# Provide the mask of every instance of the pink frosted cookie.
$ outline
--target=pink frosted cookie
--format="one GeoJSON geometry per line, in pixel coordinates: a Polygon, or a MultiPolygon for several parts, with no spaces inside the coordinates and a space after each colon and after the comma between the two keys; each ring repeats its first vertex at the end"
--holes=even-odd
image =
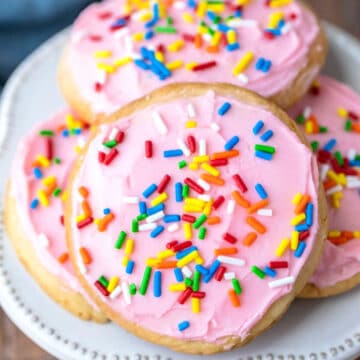
{"type": "Polygon", "coordinates": [[[69,110],[64,110],[37,126],[20,142],[13,164],[6,194],[5,219],[5,224],[18,256],[26,268],[47,294],[65,308],[81,318],[104,322],[105,316],[99,312],[80,285],[76,277],[68,255],[65,238],[65,230],[63,222],[63,202],[66,197],[66,190],[68,175],[74,161],[77,152],[84,144],[88,134],[82,122],[75,119],[69,110]]]}
{"type": "Polygon", "coordinates": [[[76,267],[82,284],[106,315],[124,328],[148,340],[188,353],[214,353],[240,346],[251,340],[277,320],[305,284],[317,264],[326,232],[326,202],[322,192],[318,192],[319,181],[315,157],[304,143],[304,137],[286,114],[274,105],[246,90],[226,84],[209,85],[184,83],[168,85],[123,108],[99,127],[74,167],[70,183],[65,217],[71,258],[76,267]],[[84,265],[80,252],[84,247],[93,261],[84,265]],[[93,211],[85,216],[83,210],[84,200],[93,211]]]}
{"type": "Polygon", "coordinates": [[[206,1],[137,1],[111,0],[92,5],[82,12],[74,24],[59,70],[59,84],[66,99],[83,117],[91,120],[114,111],[120,106],[143,96],[150,91],[173,82],[224,82],[245,87],[273,100],[284,108],[288,108],[304,95],[321,68],[325,59],[327,46],[326,38],[315,15],[302,4],[291,0],[242,0],[236,5],[232,2],[219,2],[213,5],[206,1]]]}
{"type": "Polygon", "coordinates": [[[290,115],[297,119],[298,123],[302,124],[316,154],[320,165],[321,178],[324,184],[329,206],[329,232],[323,255],[318,268],[310,280],[309,284],[300,295],[307,297],[327,296],[337,294],[348,290],[360,283],[360,222],[358,214],[360,213],[360,121],[360,96],[344,85],[330,78],[322,75],[306,97],[290,110],[290,115]]]}

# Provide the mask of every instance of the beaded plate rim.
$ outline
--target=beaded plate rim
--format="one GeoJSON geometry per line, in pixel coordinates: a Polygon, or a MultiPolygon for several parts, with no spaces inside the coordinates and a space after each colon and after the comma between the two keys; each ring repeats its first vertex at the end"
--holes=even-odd
{"type": "MultiPolygon", "coordinates": [[[[4,262],[6,254],[5,247],[6,236],[4,232],[3,219],[3,208],[0,202],[0,300],[4,310],[12,321],[29,337],[41,347],[56,356],[60,355],[67,359],[134,360],[172,360],[170,357],[159,354],[151,356],[144,354],[107,354],[85,347],[69,338],[61,336],[56,329],[47,326],[42,320],[41,315],[35,313],[17,293],[16,286],[12,283],[4,262]]],[[[26,76],[30,73],[32,68],[56,48],[63,45],[68,35],[69,30],[65,29],[48,40],[26,59],[14,72],[5,87],[2,96],[0,106],[0,162],[4,152],[7,150],[5,140],[7,136],[11,135],[12,119],[12,108],[16,100],[17,90],[26,76]]],[[[354,358],[360,351],[360,333],[355,333],[352,337],[348,337],[339,341],[338,345],[330,347],[327,351],[305,355],[260,353],[249,356],[238,355],[238,360],[303,360],[307,358],[312,360],[323,359],[347,359],[354,358]]],[[[339,41],[349,44],[360,50],[359,43],[350,35],[333,25],[325,23],[326,30],[330,34],[337,37],[339,41]]],[[[0,193],[2,199],[4,193],[0,193]]]]}

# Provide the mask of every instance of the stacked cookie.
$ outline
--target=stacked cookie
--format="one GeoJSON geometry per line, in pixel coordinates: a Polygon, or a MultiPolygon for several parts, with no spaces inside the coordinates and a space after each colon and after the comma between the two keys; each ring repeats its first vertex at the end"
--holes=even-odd
{"type": "Polygon", "coordinates": [[[34,129],[19,146],[9,179],[6,201],[5,222],[17,254],[33,277],[54,300],[80,318],[102,322],[108,318],[138,336],[181,352],[209,354],[232,349],[250,341],[278,320],[296,296],[311,297],[327,296],[346,291],[359,283],[358,224],[351,211],[360,206],[358,200],[360,158],[356,139],[359,133],[357,95],[331,79],[317,76],[325,60],[327,47],[325,35],[315,15],[301,3],[289,0],[240,0],[234,3],[219,1],[136,1],[114,0],[92,5],[81,14],[75,23],[59,66],[59,85],[71,109],[60,112],[34,129]]]}

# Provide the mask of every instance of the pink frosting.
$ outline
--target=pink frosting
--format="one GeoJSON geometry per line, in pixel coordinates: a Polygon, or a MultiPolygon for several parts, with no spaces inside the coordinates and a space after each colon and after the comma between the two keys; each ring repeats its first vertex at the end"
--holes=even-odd
{"type": "MultiPolygon", "coordinates": [[[[171,82],[187,81],[198,82],[225,82],[246,87],[268,97],[288,87],[306,63],[309,48],[320,30],[315,18],[310,12],[294,1],[288,5],[275,8],[267,7],[264,0],[253,0],[243,6],[242,25],[234,27],[240,48],[235,51],[228,51],[222,46],[219,53],[207,53],[204,48],[199,50],[191,43],[187,42],[179,52],[166,51],[168,45],[181,38],[182,33],[195,35],[198,27],[199,19],[195,17],[195,21],[192,25],[183,20],[183,12],[194,13],[186,5],[186,1],[175,1],[173,6],[168,8],[168,15],[172,17],[177,31],[175,35],[158,34],[149,40],[132,41],[132,35],[144,31],[144,22],[137,20],[139,16],[135,12],[124,28],[117,31],[110,31],[111,25],[124,15],[124,0],[114,0],[91,5],[79,16],[72,29],[67,55],[67,64],[81,97],[89,103],[95,113],[110,113],[119,106],[140,97],[156,88],[171,82]],[[168,79],[161,81],[151,72],[140,69],[132,63],[119,67],[115,72],[106,75],[96,67],[98,63],[112,64],[125,56],[139,57],[139,49],[143,46],[155,50],[161,43],[165,49],[165,64],[180,59],[187,63],[193,62],[204,63],[215,60],[218,66],[202,71],[189,71],[184,67],[174,70],[168,79]],[[277,11],[283,12],[286,23],[284,33],[272,40],[265,38],[263,31],[267,28],[270,14],[277,11]],[[247,84],[232,74],[232,70],[247,51],[254,52],[254,59],[244,73],[248,80],[247,84]],[[270,71],[265,73],[256,69],[255,64],[260,57],[270,60],[272,64],[270,71]],[[111,51],[110,58],[94,58],[96,51],[111,51]],[[95,91],[95,85],[99,81],[103,90],[95,91]],[[249,21],[256,25],[245,26],[249,21]],[[178,8],[185,6],[184,11],[178,8]]],[[[219,15],[225,17],[235,12],[227,4],[225,12],[219,15]]],[[[165,20],[161,20],[156,25],[166,25],[165,20]]],[[[206,23],[211,24],[209,19],[205,17],[206,23]]]]}
{"type": "MultiPolygon", "coordinates": [[[[311,108],[311,113],[315,115],[320,125],[328,127],[328,132],[324,134],[307,134],[311,141],[318,140],[321,148],[330,139],[334,138],[338,141],[333,151],[340,151],[346,157],[350,149],[354,149],[358,155],[360,151],[359,133],[353,132],[348,132],[344,131],[344,126],[345,120],[338,115],[338,108],[341,107],[360,115],[360,96],[346,86],[333,79],[323,76],[319,77],[320,87],[320,93],[316,96],[309,94],[295,106],[291,109],[290,114],[295,117],[301,113],[307,107],[311,108]]],[[[335,245],[327,240],[323,255],[319,265],[311,280],[312,283],[321,288],[333,285],[343,280],[347,279],[360,272],[360,242],[358,238],[341,245],[335,245]]],[[[360,214],[360,200],[358,188],[351,189],[345,188],[343,191],[343,198],[339,209],[334,209],[329,201],[329,226],[330,230],[351,231],[360,231],[360,224],[358,216],[353,214],[360,214]]]]}
{"type": "Polygon", "coordinates": [[[75,275],[70,260],[62,264],[58,261],[58,257],[67,252],[65,237],[65,229],[60,220],[64,212],[61,194],[58,198],[51,196],[49,206],[45,207],[39,204],[35,209],[30,209],[30,204],[37,196],[38,189],[44,188],[40,180],[33,175],[33,163],[39,154],[46,155],[46,139],[39,135],[39,130],[54,130],[56,135],[52,137],[53,157],[57,157],[61,160],[60,164],[51,163],[49,167],[41,169],[44,179],[48,176],[55,176],[57,180],[57,186],[64,191],[67,185],[67,181],[76,153],[74,147],[83,145],[86,140],[87,130],[82,130],[82,134],[65,137],[56,130],[65,125],[65,116],[71,112],[67,110],[63,110],[35,127],[30,133],[25,136],[19,144],[12,168],[11,177],[11,195],[16,198],[17,211],[24,231],[35,250],[42,264],[49,272],[58,277],[67,285],[74,290],[80,293],[88,299],[86,292],[82,289],[75,275]],[[49,246],[44,246],[43,235],[48,239],[49,246]]]}
{"type": "MultiPolygon", "coordinates": [[[[203,96],[178,100],[148,108],[118,122],[103,125],[98,134],[91,142],[76,176],[70,194],[77,216],[81,211],[78,190],[79,186],[85,186],[90,192],[88,200],[93,210],[93,218],[103,218],[103,208],[109,208],[115,217],[104,232],[99,232],[94,224],[78,229],[74,215],[71,219],[72,238],[74,248],[86,247],[93,259],[84,276],[87,282],[96,289],[93,284],[102,275],[108,279],[117,275],[122,283],[139,285],[142,278],[146,259],[165,249],[166,243],[173,240],[184,241],[182,224],[176,232],[170,234],[164,221],[165,231],[156,238],[150,238],[149,231],[131,233],[131,221],[139,214],[138,205],[123,203],[126,196],[139,196],[152,183],[158,184],[167,172],[172,178],[165,191],[168,195],[166,214],[182,214],[183,203],[175,202],[174,195],[175,183],[189,177],[196,180],[201,172],[187,169],[178,170],[178,162],[185,157],[171,158],[162,157],[164,150],[177,148],[177,139],[186,139],[190,133],[195,137],[198,147],[200,139],[205,139],[208,153],[223,151],[225,142],[234,135],[240,136],[240,142],[235,148],[240,151],[240,156],[230,160],[228,167],[218,167],[226,183],[221,187],[213,185],[207,193],[214,199],[222,193],[225,197],[225,203],[210,215],[222,218],[220,225],[205,225],[208,230],[205,240],[198,240],[197,230],[193,230],[192,241],[205,261],[204,266],[208,267],[215,260],[214,249],[235,246],[239,254],[232,255],[245,261],[245,266],[226,265],[228,271],[234,271],[243,289],[240,299],[241,307],[232,307],[227,291],[232,288],[230,280],[217,281],[213,279],[207,284],[201,283],[200,290],[206,292],[206,296],[201,302],[201,312],[197,314],[192,313],[190,300],[181,306],[177,301],[179,293],[168,291],[169,284],[176,282],[172,269],[162,271],[162,297],[153,296],[154,269],[146,295],[135,294],[129,305],[122,294],[114,299],[99,294],[102,301],[129,321],[161,334],[187,339],[200,339],[208,341],[216,341],[227,335],[246,337],[252,327],[259,321],[274,302],[292,290],[292,284],[270,289],[268,283],[274,279],[267,277],[261,280],[250,271],[252,264],[262,268],[272,260],[280,259],[289,262],[289,268],[279,270],[276,279],[292,276],[296,279],[314,245],[315,234],[318,228],[317,205],[318,172],[315,159],[307,147],[269,111],[208,92],[203,96]],[[287,251],[282,258],[276,258],[275,250],[282,238],[290,236],[291,230],[290,220],[294,215],[294,206],[290,200],[298,192],[310,194],[314,204],[314,223],[304,254],[299,258],[294,257],[293,252],[287,251]],[[243,246],[242,241],[248,232],[253,230],[245,221],[248,212],[237,204],[233,214],[227,214],[227,205],[232,191],[238,189],[231,176],[239,173],[249,190],[242,195],[252,203],[261,200],[253,187],[258,182],[263,185],[269,197],[269,206],[273,211],[273,217],[253,215],[267,227],[267,232],[259,235],[257,240],[249,247],[243,246]],[[125,132],[124,141],[118,145],[119,154],[108,167],[98,162],[98,148],[115,127],[125,132]],[[277,148],[272,161],[267,161],[254,156],[254,145],[262,141],[251,131],[260,118],[265,122],[264,130],[273,130],[274,136],[266,144],[277,148]],[[129,256],[135,263],[134,272],[129,276],[122,265],[125,245],[117,251],[114,246],[120,230],[124,230],[135,241],[134,252],[129,256]],[[196,113],[197,129],[185,128],[184,123],[188,119],[187,108],[189,103],[193,105],[196,113]],[[153,111],[158,111],[168,130],[167,135],[160,135],[152,117],[153,111]],[[144,154],[144,144],[147,139],[153,142],[154,157],[147,159],[144,154]],[[233,105],[225,116],[220,117],[216,111],[226,100],[233,105]],[[239,239],[233,246],[221,239],[226,231],[239,239]],[[190,327],[181,333],[177,328],[178,323],[184,320],[190,321],[190,327]],[[218,133],[211,127],[214,121],[221,127],[218,133]]],[[[195,263],[190,263],[189,268],[194,270],[195,263]]],[[[197,193],[191,190],[191,196],[196,197],[197,193]]],[[[157,193],[149,198],[148,202],[155,197],[157,193]]]]}

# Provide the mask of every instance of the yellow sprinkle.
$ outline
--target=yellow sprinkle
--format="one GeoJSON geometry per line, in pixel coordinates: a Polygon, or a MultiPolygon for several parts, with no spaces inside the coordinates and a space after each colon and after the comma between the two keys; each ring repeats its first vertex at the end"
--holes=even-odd
{"type": "Polygon", "coordinates": [[[95,218],[94,220],[94,224],[97,225],[100,223],[100,218],[95,218]]]}
{"type": "Polygon", "coordinates": [[[128,263],[129,259],[128,255],[126,255],[122,258],[122,262],[121,262],[124,267],[126,267],[128,263]]]}
{"type": "Polygon", "coordinates": [[[174,251],[170,249],[165,249],[167,250],[164,250],[158,253],[157,256],[158,259],[164,259],[172,256],[176,253],[174,251]]]}
{"type": "Polygon", "coordinates": [[[175,284],[170,284],[169,287],[169,291],[174,292],[180,292],[185,290],[186,288],[186,287],[185,283],[173,283],[175,284]]]}
{"type": "Polygon", "coordinates": [[[101,63],[97,63],[96,65],[98,69],[105,71],[107,73],[114,73],[115,71],[115,67],[109,64],[101,63]]]}
{"type": "Polygon", "coordinates": [[[292,231],[291,236],[291,249],[295,251],[297,249],[299,241],[299,232],[297,231],[292,231]]]}
{"type": "Polygon", "coordinates": [[[161,19],[163,19],[167,16],[167,12],[166,9],[167,11],[165,4],[164,4],[161,2],[159,2],[159,15],[161,19]]]}
{"type": "Polygon", "coordinates": [[[193,120],[188,120],[187,122],[186,120],[185,127],[188,128],[196,128],[197,126],[197,122],[193,120]]]}
{"type": "Polygon", "coordinates": [[[191,240],[192,236],[192,234],[191,223],[185,222],[184,221],[183,228],[184,232],[184,236],[185,240],[191,240]]]}
{"type": "Polygon", "coordinates": [[[297,205],[298,205],[298,204],[302,198],[302,194],[301,193],[297,193],[292,200],[292,204],[297,205]]]}
{"type": "Polygon", "coordinates": [[[119,282],[119,278],[116,276],[112,276],[114,277],[111,277],[108,284],[107,289],[110,293],[115,289],[119,282]]]}
{"type": "Polygon", "coordinates": [[[217,177],[218,176],[220,175],[220,171],[214,167],[207,163],[202,163],[201,166],[202,169],[212,175],[217,177]]]}
{"type": "Polygon", "coordinates": [[[196,12],[196,14],[199,18],[203,18],[205,16],[207,9],[207,5],[206,1],[201,1],[198,5],[196,12]]]}
{"type": "Polygon", "coordinates": [[[208,162],[210,158],[209,159],[209,155],[200,155],[198,156],[194,156],[193,159],[194,162],[199,163],[208,162]]]}
{"type": "Polygon", "coordinates": [[[56,177],[52,175],[50,176],[45,177],[47,178],[42,179],[42,184],[45,186],[50,186],[56,184],[56,177]]]}
{"type": "Polygon", "coordinates": [[[225,9],[224,4],[213,4],[209,3],[208,6],[208,10],[212,11],[216,13],[222,13],[225,9]]]}
{"type": "Polygon", "coordinates": [[[194,170],[195,171],[199,169],[199,164],[195,162],[191,162],[190,164],[189,162],[189,168],[190,170],[194,170]]]}
{"type": "Polygon", "coordinates": [[[212,37],[210,43],[211,46],[217,46],[219,43],[222,37],[222,34],[220,32],[216,32],[212,37]]]}
{"type": "Polygon", "coordinates": [[[180,268],[190,263],[195,260],[198,256],[199,255],[197,251],[193,251],[179,260],[177,262],[177,267],[181,267],[180,268]]]}
{"type": "Polygon", "coordinates": [[[191,13],[187,12],[185,14],[184,12],[182,16],[184,20],[184,21],[188,23],[193,23],[194,21],[194,19],[191,13]]]}
{"type": "Polygon", "coordinates": [[[314,126],[313,122],[309,121],[308,120],[305,124],[305,132],[308,134],[313,134],[314,132],[314,126]]]}
{"type": "Polygon", "coordinates": [[[184,45],[184,41],[181,39],[179,39],[175,41],[167,46],[167,49],[172,52],[177,52],[181,50],[184,45]]]}
{"type": "Polygon", "coordinates": [[[354,237],[356,238],[360,238],[360,231],[354,231],[353,234],[354,237]]]}
{"type": "Polygon", "coordinates": [[[239,5],[246,5],[252,0],[236,0],[236,4],[239,5]]]}
{"type": "Polygon", "coordinates": [[[290,224],[293,226],[295,226],[299,224],[305,220],[306,218],[306,217],[305,213],[302,213],[296,216],[291,219],[290,224]]]}
{"type": "Polygon", "coordinates": [[[201,212],[203,211],[203,207],[196,206],[192,205],[184,205],[183,210],[184,212],[188,212],[192,213],[201,212]]]}
{"type": "Polygon", "coordinates": [[[333,230],[328,232],[328,237],[330,238],[334,237],[338,237],[341,236],[341,232],[336,230],[333,230]]]}
{"type": "Polygon", "coordinates": [[[38,197],[39,200],[42,205],[46,207],[49,205],[49,200],[44,191],[40,189],[39,189],[37,193],[38,197]]]}
{"type": "Polygon", "coordinates": [[[200,308],[200,299],[198,298],[193,298],[191,299],[192,305],[192,312],[195,313],[199,313],[201,311],[200,308]]]}
{"type": "Polygon", "coordinates": [[[146,265],[152,267],[157,266],[161,261],[162,260],[152,258],[148,258],[146,261],[146,265]]]}
{"type": "Polygon", "coordinates": [[[77,154],[79,154],[81,152],[82,148],[80,145],[76,145],[74,149],[77,154]]]}
{"type": "Polygon", "coordinates": [[[185,66],[186,69],[190,71],[196,66],[199,64],[196,62],[190,62],[192,63],[187,63],[185,66]]]}
{"type": "Polygon", "coordinates": [[[181,68],[183,65],[183,61],[181,60],[176,60],[166,64],[167,69],[171,70],[175,70],[181,68]]]}
{"type": "Polygon", "coordinates": [[[194,206],[203,208],[204,207],[206,202],[203,200],[195,198],[187,197],[189,198],[185,198],[184,203],[187,205],[192,205],[194,206]]]}
{"type": "Polygon", "coordinates": [[[284,16],[283,12],[277,12],[279,11],[271,13],[269,17],[268,28],[273,29],[277,28],[277,27],[279,23],[284,17],[284,16]]]}
{"type": "Polygon", "coordinates": [[[333,196],[332,199],[332,207],[337,209],[340,208],[340,200],[337,198],[333,196]]]}
{"type": "Polygon", "coordinates": [[[147,12],[143,14],[140,17],[140,21],[145,22],[147,22],[151,20],[152,18],[152,14],[149,12],[147,12]]]}
{"type": "Polygon", "coordinates": [[[46,168],[50,166],[50,162],[49,159],[42,155],[38,155],[36,158],[36,160],[42,167],[46,167],[46,168]]]}
{"type": "Polygon", "coordinates": [[[159,61],[163,63],[165,60],[164,54],[162,53],[163,52],[157,51],[155,53],[155,58],[159,61]]]}
{"type": "Polygon", "coordinates": [[[156,206],[160,204],[161,203],[162,203],[168,199],[168,197],[167,193],[164,192],[160,194],[155,198],[151,200],[151,206],[156,206]]]}
{"type": "Polygon", "coordinates": [[[252,61],[254,56],[254,53],[250,51],[249,51],[244,54],[244,55],[233,69],[233,75],[236,76],[245,71],[252,61]]]}
{"type": "Polygon", "coordinates": [[[341,107],[340,106],[337,110],[337,114],[341,117],[343,118],[347,118],[348,116],[348,112],[345,108],[341,107]]]}
{"type": "Polygon", "coordinates": [[[290,242],[290,240],[286,238],[284,238],[280,243],[277,248],[275,252],[275,255],[278,257],[284,256],[283,255],[289,246],[290,242]]]}
{"type": "Polygon", "coordinates": [[[200,265],[204,264],[204,259],[199,256],[195,259],[195,263],[200,265]]]}
{"type": "Polygon", "coordinates": [[[118,68],[131,62],[132,61],[131,57],[125,56],[127,57],[125,57],[115,60],[114,65],[114,67],[118,68]]]}
{"type": "Polygon", "coordinates": [[[211,214],[212,210],[212,203],[214,202],[210,201],[208,202],[207,202],[203,210],[203,214],[207,215],[207,216],[211,214]]]}
{"type": "Polygon", "coordinates": [[[65,118],[66,123],[67,127],[71,128],[75,127],[74,124],[75,124],[75,120],[72,114],[67,114],[65,118]]]}
{"type": "Polygon", "coordinates": [[[330,179],[336,181],[334,182],[339,183],[338,176],[333,170],[329,170],[327,174],[327,175],[330,179]]]}
{"type": "Polygon", "coordinates": [[[126,255],[130,255],[133,251],[134,247],[134,240],[132,239],[127,239],[125,246],[125,253],[126,255]]]}
{"type": "Polygon", "coordinates": [[[132,36],[133,41],[138,42],[142,41],[143,39],[144,41],[144,33],[142,32],[137,32],[139,33],[134,33],[132,36]]]}
{"type": "Polygon", "coordinates": [[[99,50],[94,53],[94,57],[97,58],[108,58],[112,56],[112,52],[109,50],[99,50]]]}
{"type": "Polygon", "coordinates": [[[226,34],[227,40],[229,44],[232,44],[236,42],[236,34],[235,30],[228,30],[226,34]]]}
{"type": "Polygon", "coordinates": [[[208,34],[208,28],[206,26],[200,25],[199,24],[197,32],[200,34],[205,35],[203,34],[208,34]]]}
{"type": "Polygon", "coordinates": [[[63,202],[67,200],[67,191],[64,191],[61,196],[61,199],[63,202]]]}
{"type": "Polygon", "coordinates": [[[86,215],[85,214],[81,214],[77,216],[76,217],[76,221],[77,223],[84,220],[86,217],[86,215]]]}
{"type": "Polygon", "coordinates": [[[347,184],[347,179],[344,173],[340,173],[339,175],[338,173],[338,183],[341,185],[346,186],[347,184]]]}
{"type": "Polygon", "coordinates": [[[291,3],[294,0],[272,0],[269,5],[270,5],[271,8],[273,8],[285,6],[291,3]]]}

